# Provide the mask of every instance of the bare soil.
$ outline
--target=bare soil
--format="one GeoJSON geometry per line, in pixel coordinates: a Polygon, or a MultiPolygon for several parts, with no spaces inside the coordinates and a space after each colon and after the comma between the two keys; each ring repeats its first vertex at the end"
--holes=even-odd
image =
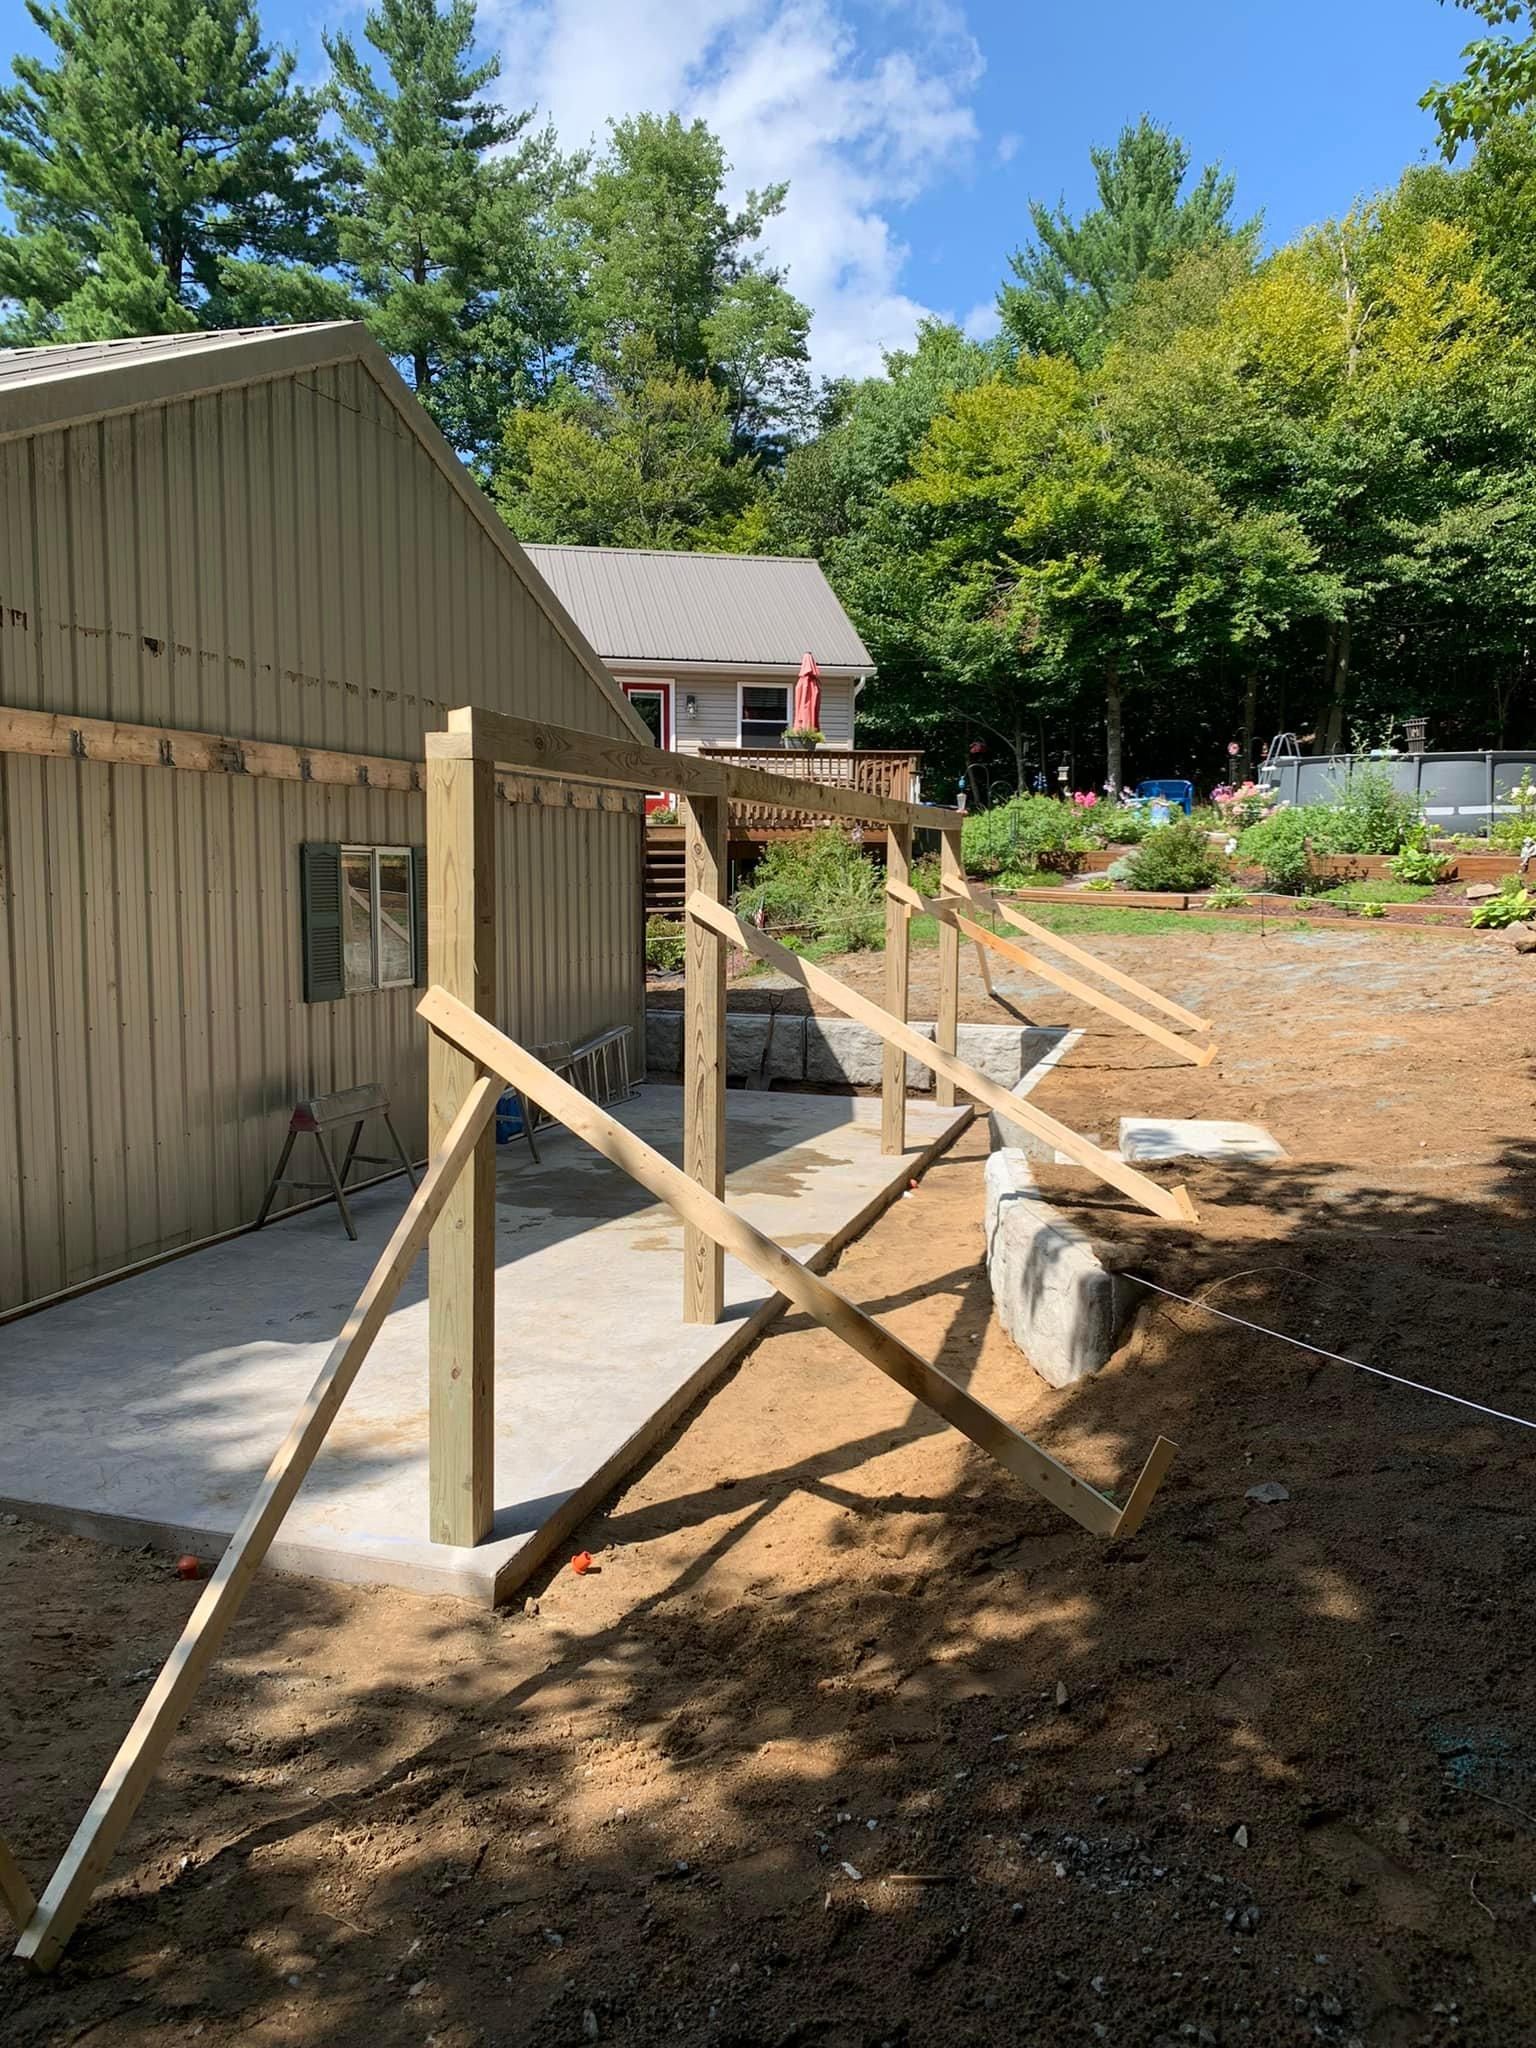
{"type": "MultiPolygon", "coordinates": [[[[1124,1489],[1159,1430],[1182,1448],[1141,1534],[1105,1547],[1064,1521],[819,1330],[786,1319],[579,1537],[598,1569],[550,1574],[526,1615],[264,1576],[61,1971],[45,1981],[0,1967],[0,2039],[8,2048],[194,2040],[356,2048],[672,2041],[712,2048],[958,2044],[1364,2044],[1364,2048],[1512,2048],[1536,2038],[1536,1749],[1528,1622],[1536,1539],[1534,1436],[1159,1300],[1102,1375],[1066,1393],[1046,1389],[993,1324],[981,1264],[981,1124],[841,1260],[839,1284],[1101,1486],[1124,1489]]],[[[1492,944],[1380,933],[1190,934],[1089,943],[1217,1020],[1222,1057],[1202,1073],[1118,1029],[1091,1030],[1039,1091],[1044,1107],[1105,1139],[1123,1112],[1255,1117],[1292,1155],[1268,1170],[1182,1172],[1203,1213],[1198,1233],[1150,1225],[1064,1176],[1058,1186],[1130,1268],[1257,1322],[1531,1417],[1536,963],[1492,944]]],[[[0,1821],[36,1881],[60,1850],[196,1594],[159,1559],[16,1525],[0,1527],[0,1821]]],[[[1001,1000],[1050,1023],[1072,1015],[1021,982],[1001,1000]]],[[[968,974],[967,1015],[1005,1017],[968,974]]],[[[877,989],[878,958],[847,969],[877,989]]]]}

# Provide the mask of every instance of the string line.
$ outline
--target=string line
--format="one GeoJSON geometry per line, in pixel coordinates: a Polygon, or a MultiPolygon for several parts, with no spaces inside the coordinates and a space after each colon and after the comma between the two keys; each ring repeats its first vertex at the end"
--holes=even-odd
{"type": "Polygon", "coordinates": [[[1213,1316],[1329,1361],[1341,1363],[1390,1382],[1464,1407],[1484,1415],[1529,1429],[1536,1429],[1536,1421],[1503,1411],[1312,1344],[1214,1307],[1201,1300],[1186,1296],[1134,1273],[1125,1273],[1124,1277],[1156,1293],[1185,1304],[1213,1316]]]}

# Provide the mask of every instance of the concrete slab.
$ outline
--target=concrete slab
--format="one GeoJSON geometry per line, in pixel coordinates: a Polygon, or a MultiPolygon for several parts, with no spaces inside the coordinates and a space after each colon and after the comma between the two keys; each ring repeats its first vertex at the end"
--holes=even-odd
{"type": "Polygon", "coordinates": [[[1119,1125],[1119,1148],[1122,1159],[1132,1163],[1145,1164],[1188,1158],[1241,1163],[1257,1163],[1283,1159],[1288,1155],[1270,1133],[1258,1125],[1240,1121],[1138,1117],[1121,1117],[1119,1125]]]}
{"type": "MultiPolygon", "coordinates": [[[[489,1601],[507,1596],[777,1313],[757,1277],[727,1260],[725,1321],[711,1328],[681,1324],[681,1225],[632,1181],[566,1133],[541,1135],[542,1166],[519,1144],[498,1151],[496,1519],[491,1540],[467,1550],[427,1542],[426,1259],[417,1262],[269,1556],[277,1568],[489,1601]]],[[[0,1504],[90,1534],[213,1555],[230,1535],[402,1209],[402,1182],[356,1196],[357,1244],[347,1241],[333,1209],[314,1210],[118,1282],[0,1329],[0,1504]]],[[[965,1126],[971,1112],[908,1105],[909,1150],[899,1159],[879,1154],[879,1100],[733,1092],[729,1101],[728,1189],[734,1206],[805,1261],[824,1266],[965,1126]]],[[[681,1153],[681,1089],[651,1085],[619,1114],[672,1159],[681,1153]]]]}

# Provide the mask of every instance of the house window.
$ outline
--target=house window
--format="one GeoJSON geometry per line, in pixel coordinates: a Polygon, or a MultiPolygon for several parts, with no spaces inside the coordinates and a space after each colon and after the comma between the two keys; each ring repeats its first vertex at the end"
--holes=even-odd
{"type": "Polygon", "coordinates": [[[741,689],[740,718],[740,744],[744,747],[778,747],[789,724],[790,714],[790,687],[786,684],[742,684],[741,689]]]}
{"type": "Polygon", "coordinates": [[[413,977],[409,848],[342,847],[343,979],[347,995],[411,984],[413,977]]]}
{"type": "Polygon", "coordinates": [[[301,848],[301,903],[305,1000],[318,1003],[418,983],[423,979],[425,894],[423,850],[398,846],[373,847],[311,841],[301,848]]]}

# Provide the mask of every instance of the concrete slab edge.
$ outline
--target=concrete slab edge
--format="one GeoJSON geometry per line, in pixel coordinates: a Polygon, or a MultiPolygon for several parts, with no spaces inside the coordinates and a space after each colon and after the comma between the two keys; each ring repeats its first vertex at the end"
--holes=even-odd
{"type": "MultiPolygon", "coordinates": [[[[727,1368],[759,1340],[789,1305],[784,1296],[775,1294],[728,1334],[722,1343],[646,1422],[555,1510],[527,1542],[492,1574],[476,1562],[477,1551],[464,1548],[450,1564],[446,1554],[416,1575],[408,1564],[392,1559],[388,1581],[379,1576],[376,1557],[276,1535],[261,1569],[365,1587],[371,1585],[492,1606],[502,1603],[539,1568],[592,1509],[664,1438],[727,1368]]],[[[0,1494],[0,1511],[92,1540],[216,1560],[229,1545],[226,1531],[112,1512],[73,1508],[0,1494]]],[[[812,1271],[823,1272],[904,1193],[909,1179],[920,1179],[970,1125],[976,1111],[968,1104],[959,1106],[950,1122],[921,1150],[893,1161],[891,1179],[806,1260],[812,1271]]]]}

